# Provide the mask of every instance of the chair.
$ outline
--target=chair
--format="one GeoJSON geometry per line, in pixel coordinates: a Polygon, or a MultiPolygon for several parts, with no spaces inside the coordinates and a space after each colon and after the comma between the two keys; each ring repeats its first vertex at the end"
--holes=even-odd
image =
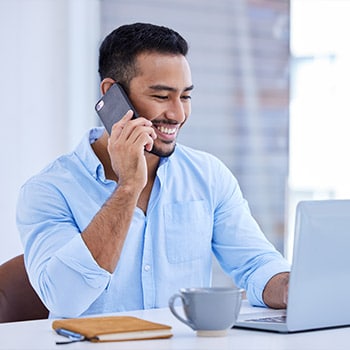
{"type": "Polygon", "coordinates": [[[9,322],[31,320],[48,318],[49,312],[40,299],[30,284],[24,264],[24,259],[23,254],[15,257],[0,265],[0,323],[5,322],[9,322]]]}

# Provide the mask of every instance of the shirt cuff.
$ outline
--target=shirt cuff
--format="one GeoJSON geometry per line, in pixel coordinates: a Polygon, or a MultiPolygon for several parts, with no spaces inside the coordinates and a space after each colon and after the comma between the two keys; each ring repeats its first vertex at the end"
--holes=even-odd
{"type": "Polygon", "coordinates": [[[106,270],[100,267],[94,259],[82,238],[80,234],[75,237],[61,249],[57,251],[56,256],[59,261],[71,269],[77,272],[91,288],[99,289],[102,287],[107,288],[109,284],[112,275],[106,270]]]}
{"type": "Polygon", "coordinates": [[[251,305],[257,306],[268,307],[263,301],[263,292],[266,285],[271,278],[277,274],[284,272],[290,272],[290,264],[286,260],[282,259],[278,261],[272,261],[264,265],[257,270],[252,278],[253,278],[248,284],[249,286],[247,290],[247,297],[251,305]]]}

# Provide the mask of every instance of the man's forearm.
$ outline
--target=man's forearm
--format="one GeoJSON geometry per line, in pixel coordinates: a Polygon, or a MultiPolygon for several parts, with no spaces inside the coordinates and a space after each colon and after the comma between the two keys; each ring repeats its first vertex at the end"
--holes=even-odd
{"type": "Polygon", "coordinates": [[[122,187],[118,187],[111,197],[106,202],[82,234],[82,238],[99,266],[112,273],[117,265],[122,249],[132,218],[137,203],[138,195],[133,189],[129,189],[122,187]]]}
{"type": "Polygon", "coordinates": [[[263,299],[266,305],[272,308],[280,309],[287,307],[288,293],[289,276],[289,272],[284,272],[276,275],[271,278],[267,283],[263,292],[263,299]]]}

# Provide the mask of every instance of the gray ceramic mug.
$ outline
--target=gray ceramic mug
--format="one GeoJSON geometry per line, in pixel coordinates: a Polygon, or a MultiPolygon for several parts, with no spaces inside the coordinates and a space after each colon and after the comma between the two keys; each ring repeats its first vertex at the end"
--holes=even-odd
{"type": "Polygon", "coordinates": [[[169,307],[174,316],[194,330],[197,331],[197,335],[202,336],[222,336],[227,334],[227,330],[231,328],[236,322],[240,309],[243,290],[236,288],[211,287],[209,288],[186,288],[180,289],[179,293],[174,294],[169,300],[169,307]],[[180,316],[175,307],[176,298],[181,300],[184,312],[186,318],[180,316]]]}

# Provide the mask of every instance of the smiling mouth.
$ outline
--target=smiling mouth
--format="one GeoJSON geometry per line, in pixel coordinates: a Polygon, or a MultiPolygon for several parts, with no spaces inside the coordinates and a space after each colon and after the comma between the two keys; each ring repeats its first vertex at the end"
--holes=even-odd
{"type": "Polygon", "coordinates": [[[173,127],[159,126],[155,125],[156,129],[162,133],[168,135],[172,135],[176,133],[177,129],[177,127],[173,127]]]}

